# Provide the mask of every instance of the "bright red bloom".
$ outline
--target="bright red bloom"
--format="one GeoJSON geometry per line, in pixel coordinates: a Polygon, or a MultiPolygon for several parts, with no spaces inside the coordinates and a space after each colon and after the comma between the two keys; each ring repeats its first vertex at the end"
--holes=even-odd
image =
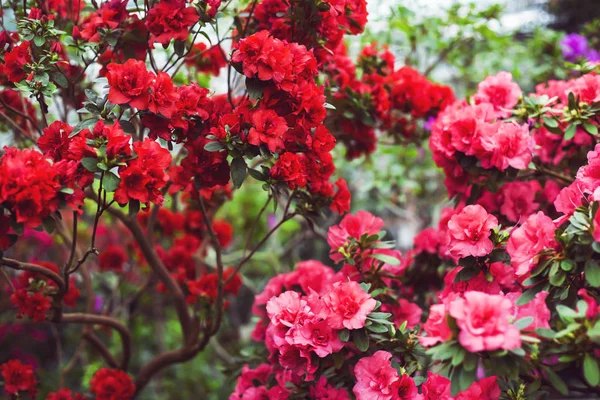
{"type": "Polygon", "coordinates": [[[135,392],[135,386],[131,377],[123,371],[114,369],[100,368],[94,375],[90,381],[90,391],[95,394],[97,400],[128,400],[132,398],[135,392]]]}
{"type": "Polygon", "coordinates": [[[163,0],[148,11],[145,22],[146,26],[151,34],[150,45],[157,42],[167,46],[172,39],[184,41],[189,37],[189,28],[198,21],[199,16],[194,7],[186,7],[186,1],[182,0],[163,0]]]}
{"type": "Polygon", "coordinates": [[[303,187],[307,185],[307,180],[305,158],[302,154],[288,153],[283,153],[277,160],[277,161],[271,170],[271,176],[275,179],[283,181],[287,183],[290,189],[294,189],[297,187],[303,187]]]}
{"type": "Polygon", "coordinates": [[[335,183],[338,189],[332,200],[330,207],[332,210],[340,214],[344,214],[350,210],[351,194],[349,190],[346,182],[343,178],[339,178],[335,183]]]}
{"type": "Polygon", "coordinates": [[[458,400],[497,400],[500,398],[501,392],[495,376],[491,376],[480,380],[474,383],[466,390],[458,393],[455,399],[458,400]]]}
{"type": "Polygon", "coordinates": [[[163,148],[156,142],[148,138],[141,142],[134,142],[133,148],[138,157],[125,167],[121,167],[119,171],[121,180],[119,186],[115,192],[115,199],[120,204],[125,204],[132,200],[137,200],[143,203],[151,202],[157,204],[162,204],[163,199],[163,195],[160,189],[166,185],[167,176],[165,172],[171,163],[172,157],[168,150],[163,148]]]}
{"type": "Polygon", "coordinates": [[[149,95],[148,90],[153,78],[153,74],[147,71],[144,62],[133,59],[129,59],[123,64],[118,64],[112,63],[107,66],[108,70],[107,77],[110,88],[108,96],[109,101],[114,104],[128,104],[132,107],[142,110],[148,109],[149,95]]]}
{"type": "Polygon", "coordinates": [[[207,45],[201,42],[194,45],[190,54],[186,59],[186,65],[191,66],[195,66],[198,71],[206,73],[210,73],[214,76],[218,76],[221,69],[227,65],[227,61],[224,56],[224,52],[219,45],[215,45],[207,49],[207,45]]]}
{"type": "Polygon", "coordinates": [[[226,221],[219,219],[215,219],[212,224],[212,228],[219,242],[220,246],[226,248],[231,244],[233,236],[233,227],[226,221]]]}
{"type": "Polygon", "coordinates": [[[28,391],[31,397],[34,398],[37,391],[36,387],[37,381],[33,373],[33,369],[30,365],[26,365],[17,360],[10,360],[0,366],[0,368],[4,382],[4,390],[11,395],[17,395],[19,392],[28,391]]]}
{"type": "Polygon", "coordinates": [[[11,303],[18,308],[18,316],[27,315],[36,322],[40,322],[46,320],[46,313],[51,307],[50,299],[42,294],[41,292],[36,292],[32,294],[26,289],[19,289],[10,296],[11,303]]]}
{"type": "Polygon", "coordinates": [[[253,113],[252,118],[253,127],[249,131],[247,139],[249,143],[258,146],[261,144],[265,144],[270,151],[274,153],[283,148],[283,136],[288,128],[287,124],[284,118],[277,115],[277,113],[269,109],[260,109],[253,113]]]}
{"type": "Polygon", "coordinates": [[[70,125],[61,121],[55,121],[47,127],[43,129],[43,135],[38,140],[37,144],[41,151],[48,157],[56,161],[69,158],[69,142],[70,144],[69,136],[73,129],[70,125]]]}
{"type": "Polygon", "coordinates": [[[31,62],[31,55],[29,51],[30,46],[30,42],[24,42],[19,45],[14,47],[11,51],[6,52],[4,56],[4,71],[11,82],[19,82],[25,78],[27,74],[24,68],[25,65],[31,62]]]}
{"type": "Polygon", "coordinates": [[[98,258],[99,264],[100,269],[104,271],[114,271],[118,272],[122,270],[123,266],[128,259],[127,255],[121,246],[117,245],[112,245],[107,248],[102,250],[98,258]]]}
{"type": "Polygon", "coordinates": [[[166,72],[159,71],[157,77],[152,82],[150,86],[150,94],[148,106],[149,110],[156,114],[160,114],[170,119],[176,110],[176,103],[179,97],[177,90],[173,84],[170,76],[166,72]]]}
{"type": "Polygon", "coordinates": [[[423,400],[451,400],[451,381],[447,378],[441,375],[435,374],[430,371],[428,371],[427,381],[423,383],[422,388],[423,400]]]}
{"type": "Polygon", "coordinates": [[[60,188],[57,170],[46,160],[42,154],[33,149],[19,150],[15,148],[6,148],[6,153],[0,160],[0,203],[15,215],[17,223],[22,223],[27,227],[36,227],[40,225],[43,218],[47,217],[58,208],[59,203],[57,195],[60,188]]]}

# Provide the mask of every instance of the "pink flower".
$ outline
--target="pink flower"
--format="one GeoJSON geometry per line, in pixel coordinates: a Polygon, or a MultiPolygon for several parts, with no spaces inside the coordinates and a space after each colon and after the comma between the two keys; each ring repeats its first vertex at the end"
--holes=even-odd
{"type": "Polygon", "coordinates": [[[419,339],[420,343],[425,347],[430,347],[438,343],[447,341],[451,338],[452,332],[447,323],[446,316],[446,306],[443,304],[436,304],[431,306],[429,316],[426,322],[424,323],[423,328],[427,335],[428,336],[420,336],[419,339]]]}
{"type": "MultiPolygon", "coordinates": [[[[549,322],[551,315],[546,303],[546,298],[549,293],[545,291],[537,293],[533,300],[521,306],[514,306],[512,312],[515,321],[528,317],[533,317],[533,321],[528,325],[522,328],[522,330],[533,331],[538,328],[550,328],[549,322]]],[[[517,292],[510,292],[506,296],[513,304],[520,297],[521,293],[517,292]]]]}
{"type": "Polygon", "coordinates": [[[285,344],[279,348],[279,363],[282,367],[291,371],[299,376],[306,375],[306,380],[314,379],[314,375],[320,365],[316,362],[313,362],[312,358],[312,354],[310,351],[294,345],[285,344]]]}
{"type": "Polygon", "coordinates": [[[451,381],[447,378],[443,376],[428,371],[427,381],[423,383],[422,388],[423,400],[451,400],[451,381]]]}
{"type": "Polygon", "coordinates": [[[399,327],[405,322],[407,322],[407,327],[411,328],[415,326],[421,322],[421,318],[422,312],[421,308],[416,304],[412,303],[405,299],[399,299],[397,305],[386,305],[382,306],[382,311],[389,312],[393,314],[393,319],[395,327],[399,327]]]}
{"type": "Polygon", "coordinates": [[[398,372],[391,366],[390,361],[393,355],[385,351],[378,351],[372,356],[363,358],[358,361],[354,369],[357,382],[353,388],[353,392],[358,400],[389,400],[397,398],[396,390],[399,379],[398,372]]]}
{"type": "Polygon", "coordinates": [[[405,374],[400,377],[397,386],[397,396],[393,399],[402,400],[422,400],[422,396],[418,392],[416,385],[413,379],[410,375],[405,374]]]}
{"type": "Polygon", "coordinates": [[[439,230],[433,227],[431,227],[423,230],[415,236],[414,241],[414,247],[420,252],[427,252],[433,254],[437,254],[437,249],[440,243],[440,234],[439,230]]]}
{"type": "Polygon", "coordinates": [[[596,242],[600,242],[600,212],[597,212],[593,220],[593,237],[596,242]]]}
{"type": "Polygon", "coordinates": [[[600,307],[597,302],[596,299],[588,294],[586,289],[580,289],[577,294],[587,303],[588,307],[586,313],[586,319],[591,320],[595,318],[600,312],[600,307]]]}
{"type": "Polygon", "coordinates": [[[297,292],[291,291],[287,291],[276,297],[274,297],[269,300],[266,307],[268,315],[273,325],[283,325],[289,328],[293,326],[296,321],[298,314],[303,313],[305,314],[311,311],[307,304],[306,300],[300,298],[300,296],[297,292]]]}
{"type": "Polygon", "coordinates": [[[333,386],[329,385],[326,378],[322,376],[319,380],[315,386],[311,386],[309,393],[311,399],[318,400],[349,400],[349,396],[347,392],[343,388],[337,389],[333,386]]]}
{"type": "Polygon", "coordinates": [[[577,180],[568,186],[563,188],[559,193],[553,203],[557,212],[564,214],[564,217],[558,220],[557,222],[561,223],[568,219],[574,212],[576,208],[583,204],[583,199],[586,187],[579,181],[577,180]]]}
{"type": "Polygon", "coordinates": [[[306,346],[321,358],[338,351],[345,345],[339,340],[337,333],[330,327],[327,319],[314,318],[306,321],[294,331],[293,337],[288,339],[293,344],[302,346],[306,346]]]}
{"type": "Polygon", "coordinates": [[[489,254],[493,248],[493,243],[489,238],[491,229],[495,228],[498,224],[497,218],[488,214],[486,210],[479,205],[468,205],[460,213],[453,216],[448,223],[448,248],[451,255],[458,258],[473,256],[477,257],[489,254]]]}
{"type": "Polygon", "coordinates": [[[496,294],[501,293],[501,288],[496,280],[488,281],[484,273],[482,272],[467,280],[460,281],[456,281],[456,276],[464,267],[456,267],[449,271],[444,278],[444,287],[442,291],[438,293],[438,296],[441,300],[446,301],[452,299],[469,291],[476,291],[491,294],[496,294]]]}
{"type": "Polygon", "coordinates": [[[515,270],[515,274],[519,277],[523,276],[529,273],[537,263],[539,259],[538,253],[542,250],[555,247],[556,243],[554,237],[556,228],[554,222],[541,211],[536,214],[531,215],[521,226],[512,231],[511,235],[508,241],[506,249],[511,258],[511,263],[515,270]]]}
{"type": "Polygon", "coordinates": [[[496,381],[496,376],[485,378],[473,383],[466,391],[459,392],[455,399],[456,400],[497,400],[500,398],[501,392],[499,387],[496,381]]]}
{"type": "Polygon", "coordinates": [[[531,161],[535,143],[533,138],[529,133],[528,124],[520,125],[514,122],[499,123],[496,130],[487,131],[481,138],[481,146],[488,154],[483,155],[482,160],[482,167],[489,168],[495,167],[504,172],[509,166],[518,169],[526,169],[531,161]]]}
{"type": "Polygon", "coordinates": [[[382,230],[384,223],[382,219],[375,216],[368,212],[360,210],[355,215],[347,214],[338,225],[329,228],[327,240],[331,248],[330,256],[334,261],[338,261],[342,259],[342,255],[337,252],[347,243],[349,237],[359,239],[364,234],[373,235],[377,234],[382,230]]]}
{"type": "Polygon", "coordinates": [[[510,300],[502,295],[491,295],[480,292],[471,291],[464,294],[464,298],[458,298],[451,302],[449,308],[450,315],[455,318],[460,331],[458,339],[461,345],[471,352],[490,351],[501,349],[511,350],[520,347],[521,343],[519,330],[516,326],[509,323],[513,306],[510,300]]]}
{"type": "Polygon", "coordinates": [[[503,201],[501,206],[500,211],[510,221],[515,223],[529,216],[539,209],[539,203],[534,202],[537,192],[542,189],[537,181],[529,181],[527,182],[510,182],[505,184],[502,188],[503,201]]]}
{"type": "Polygon", "coordinates": [[[510,116],[514,107],[517,103],[519,97],[523,94],[518,85],[512,81],[512,74],[507,72],[500,72],[494,76],[489,76],[483,81],[479,83],[478,90],[474,97],[476,104],[488,103],[492,105],[498,117],[503,118],[510,116]]]}
{"type": "Polygon", "coordinates": [[[359,329],[364,327],[367,315],[373,311],[376,305],[376,300],[363,290],[358,283],[352,281],[335,283],[331,292],[324,297],[324,302],[330,308],[329,322],[332,328],[337,329],[359,329]]]}

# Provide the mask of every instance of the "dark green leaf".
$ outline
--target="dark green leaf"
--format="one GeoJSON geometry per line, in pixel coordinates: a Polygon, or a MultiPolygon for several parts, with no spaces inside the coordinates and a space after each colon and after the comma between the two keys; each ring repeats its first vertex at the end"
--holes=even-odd
{"type": "Polygon", "coordinates": [[[369,349],[369,338],[366,332],[366,330],[362,329],[360,330],[354,330],[352,334],[354,344],[355,344],[359,351],[364,352],[369,349]]]}
{"type": "Polygon", "coordinates": [[[544,366],[543,369],[545,371],[547,379],[556,390],[563,395],[568,395],[568,389],[565,383],[561,377],[556,374],[551,368],[544,366]]]}
{"type": "Polygon", "coordinates": [[[86,157],[81,159],[81,163],[85,169],[91,172],[99,172],[100,170],[97,165],[98,163],[97,159],[92,157],[86,157]]]}
{"type": "Polygon", "coordinates": [[[564,136],[564,140],[566,141],[570,140],[575,136],[576,130],[576,125],[574,124],[570,124],[565,131],[564,136]]]}
{"type": "Polygon", "coordinates": [[[248,94],[251,99],[256,100],[263,98],[263,91],[266,84],[258,79],[256,78],[246,78],[246,87],[248,94]]]}
{"type": "Polygon", "coordinates": [[[350,331],[347,329],[343,329],[339,331],[338,334],[339,339],[343,342],[348,342],[350,335],[350,331]]]}
{"type": "Polygon", "coordinates": [[[517,300],[515,304],[518,306],[524,305],[530,302],[535,297],[537,293],[541,292],[548,285],[543,282],[539,284],[530,288],[523,293],[517,300]]]}
{"type": "Polygon", "coordinates": [[[214,152],[219,151],[225,148],[222,143],[215,141],[211,141],[213,142],[209,142],[204,146],[204,150],[208,151],[209,152],[214,152]]]}
{"type": "Polygon", "coordinates": [[[244,181],[247,175],[247,166],[245,160],[241,157],[237,157],[232,160],[230,167],[232,181],[235,188],[239,189],[244,181]]]}
{"type": "Polygon", "coordinates": [[[454,282],[460,282],[469,280],[474,277],[478,275],[481,271],[480,269],[476,268],[463,268],[458,273],[455,278],[454,282]]]}
{"type": "Polygon", "coordinates": [[[47,233],[53,233],[56,228],[56,222],[54,218],[50,216],[45,218],[44,218],[42,222],[44,229],[47,233]]]}
{"type": "Polygon", "coordinates": [[[109,171],[105,173],[103,180],[103,188],[108,192],[114,192],[117,188],[118,187],[121,179],[112,172],[109,171]]]}

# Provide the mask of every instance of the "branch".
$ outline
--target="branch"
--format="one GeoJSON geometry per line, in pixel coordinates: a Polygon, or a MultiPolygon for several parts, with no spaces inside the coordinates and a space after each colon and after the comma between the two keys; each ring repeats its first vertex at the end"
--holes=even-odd
{"type": "Polygon", "coordinates": [[[56,283],[59,289],[59,293],[63,293],[65,289],[65,284],[63,280],[59,275],[52,271],[46,268],[41,266],[3,257],[0,261],[0,265],[1,265],[17,270],[29,271],[31,272],[38,273],[50,279],[56,283]]]}
{"type": "Polygon", "coordinates": [[[91,345],[97,349],[108,365],[109,367],[113,368],[119,368],[119,364],[115,358],[110,352],[110,351],[106,346],[93,332],[89,331],[83,333],[83,338],[88,341],[91,345]]]}
{"type": "MultiPolygon", "coordinates": [[[[97,324],[107,326],[117,331],[121,338],[123,351],[122,360],[120,366],[121,369],[126,370],[130,361],[131,353],[131,335],[128,328],[119,321],[110,317],[106,316],[82,313],[70,313],[68,314],[63,314],[61,322],[70,323],[97,324]]],[[[87,336],[89,336],[93,333],[90,332],[85,332],[83,336],[90,340],[87,336]]]]}

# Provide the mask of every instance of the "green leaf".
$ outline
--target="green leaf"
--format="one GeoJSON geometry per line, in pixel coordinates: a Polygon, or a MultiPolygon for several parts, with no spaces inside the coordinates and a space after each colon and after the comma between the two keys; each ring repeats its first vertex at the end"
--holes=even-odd
{"type": "Polygon", "coordinates": [[[544,117],[543,120],[546,127],[551,128],[556,128],[559,126],[557,121],[555,119],[547,117],[544,117]]]}
{"type": "Polygon", "coordinates": [[[85,169],[91,172],[99,172],[100,170],[97,165],[98,163],[97,159],[92,157],[86,157],[81,159],[81,163],[85,169]]]}
{"type": "Polygon", "coordinates": [[[258,181],[266,181],[266,176],[259,171],[255,169],[251,168],[248,168],[248,174],[258,181]]]}
{"type": "Polygon", "coordinates": [[[574,124],[570,124],[565,131],[563,140],[566,141],[570,140],[575,136],[576,130],[576,125],[574,124]]]}
{"type": "Polygon", "coordinates": [[[477,355],[476,354],[468,353],[465,357],[465,359],[463,365],[466,370],[475,370],[477,366],[479,360],[477,355]]]}
{"type": "Polygon", "coordinates": [[[515,324],[519,329],[520,330],[522,330],[529,326],[534,320],[534,318],[532,317],[525,317],[516,321],[515,324]]]}
{"type": "Polygon", "coordinates": [[[97,122],[98,120],[94,118],[90,118],[82,121],[77,124],[73,129],[73,131],[69,134],[69,138],[71,138],[75,136],[80,132],[85,129],[89,129],[93,127],[97,122]]]}
{"type": "Polygon", "coordinates": [[[59,192],[69,195],[70,195],[74,194],[74,190],[72,188],[64,187],[59,190],[59,192]]]}
{"type": "Polygon", "coordinates": [[[204,146],[204,150],[208,151],[209,152],[214,152],[219,151],[225,148],[223,144],[219,142],[215,141],[211,141],[213,142],[209,142],[204,146]]]}
{"type": "Polygon", "coordinates": [[[597,387],[600,383],[600,371],[598,361],[588,353],[584,355],[583,368],[583,374],[585,379],[589,384],[589,385],[593,387],[597,387]]]}
{"type": "Polygon", "coordinates": [[[47,233],[53,233],[55,230],[57,225],[55,220],[53,217],[49,216],[49,217],[44,218],[42,222],[44,229],[47,233]]]}
{"type": "Polygon", "coordinates": [[[537,293],[541,292],[545,288],[546,284],[543,282],[525,291],[517,300],[515,304],[518,306],[524,305],[530,302],[535,297],[537,293]]]}
{"type": "Polygon", "coordinates": [[[380,320],[384,320],[392,316],[392,314],[391,313],[379,312],[373,312],[366,316],[370,319],[380,320]]]}
{"type": "Polygon", "coordinates": [[[354,330],[352,334],[354,344],[355,344],[359,351],[364,352],[368,350],[369,346],[369,338],[366,332],[366,330],[362,329],[360,330],[354,330]]]}
{"type": "Polygon", "coordinates": [[[384,254],[379,253],[375,253],[370,255],[371,258],[376,259],[383,262],[388,265],[395,266],[400,265],[400,260],[399,260],[395,257],[384,254]]]}
{"type": "Polygon", "coordinates": [[[247,175],[247,166],[245,160],[241,157],[237,157],[232,160],[230,167],[231,176],[233,184],[236,189],[239,189],[243,183],[247,175]]]}
{"type": "Polygon", "coordinates": [[[547,379],[552,386],[560,393],[565,396],[568,395],[568,389],[565,383],[561,377],[556,374],[553,370],[548,367],[544,366],[543,369],[545,371],[547,379]]]}
{"type": "Polygon", "coordinates": [[[347,329],[343,329],[339,331],[338,334],[339,339],[343,342],[348,342],[350,335],[350,331],[347,329]]]}
{"type": "Polygon", "coordinates": [[[260,100],[263,96],[263,91],[266,84],[263,82],[256,78],[246,78],[245,82],[247,91],[250,98],[254,100],[260,100]]]}
{"type": "Polygon", "coordinates": [[[64,75],[62,73],[55,71],[50,74],[53,80],[56,84],[62,88],[67,88],[68,86],[68,82],[64,75]]]}
{"type": "Polygon", "coordinates": [[[553,331],[553,330],[546,328],[537,328],[535,331],[538,335],[545,338],[552,339],[556,336],[556,332],[553,331]]]}
{"type": "Polygon", "coordinates": [[[481,271],[480,269],[476,268],[463,268],[458,273],[455,278],[454,282],[460,282],[469,280],[474,277],[478,275],[481,271]]]}
{"type": "Polygon", "coordinates": [[[123,131],[130,134],[135,132],[135,129],[132,123],[127,120],[123,120],[119,121],[119,123],[120,126],[123,131]]]}
{"type": "Polygon", "coordinates": [[[365,327],[370,331],[377,333],[384,333],[388,331],[388,328],[384,325],[374,323],[365,327]]]}
{"type": "Polygon", "coordinates": [[[129,203],[129,216],[136,216],[140,210],[140,202],[137,200],[131,200],[129,203]]]}
{"type": "Polygon", "coordinates": [[[46,41],[44,37],[38,35],[34,37],[33,41],[36,47],[40,47],[44,45],[45,41],[46,41]]]}
{"type": "Polygon", "coordinates": [[[179,40],[175,40],[174,45],[174,49],[176,54],[181,57],[185,52],[186,47],[185,45],[185,41],[179,40]]]}
{"type": "Polygon", "coordinates": [[[108,192],[114,192],[117,188],[118,187],[120,182],[120,178],[112,172],[110,171],[109,171],[105,173],[103,180],[103,188],[108,192]]]}
{"type": "Polygon", "coordinates": [[[583,124],[584,129],[590,134],[595,136],[598,135],[598,127],[592,123],[588,121],[584,121],[583,124]]]}
{"type": "Polygon", "coordinates": [[[593,287],[600,287],[600,267],[596,261],[590,259],[586,261],[584,269],[586,281],[593,287]]]}

